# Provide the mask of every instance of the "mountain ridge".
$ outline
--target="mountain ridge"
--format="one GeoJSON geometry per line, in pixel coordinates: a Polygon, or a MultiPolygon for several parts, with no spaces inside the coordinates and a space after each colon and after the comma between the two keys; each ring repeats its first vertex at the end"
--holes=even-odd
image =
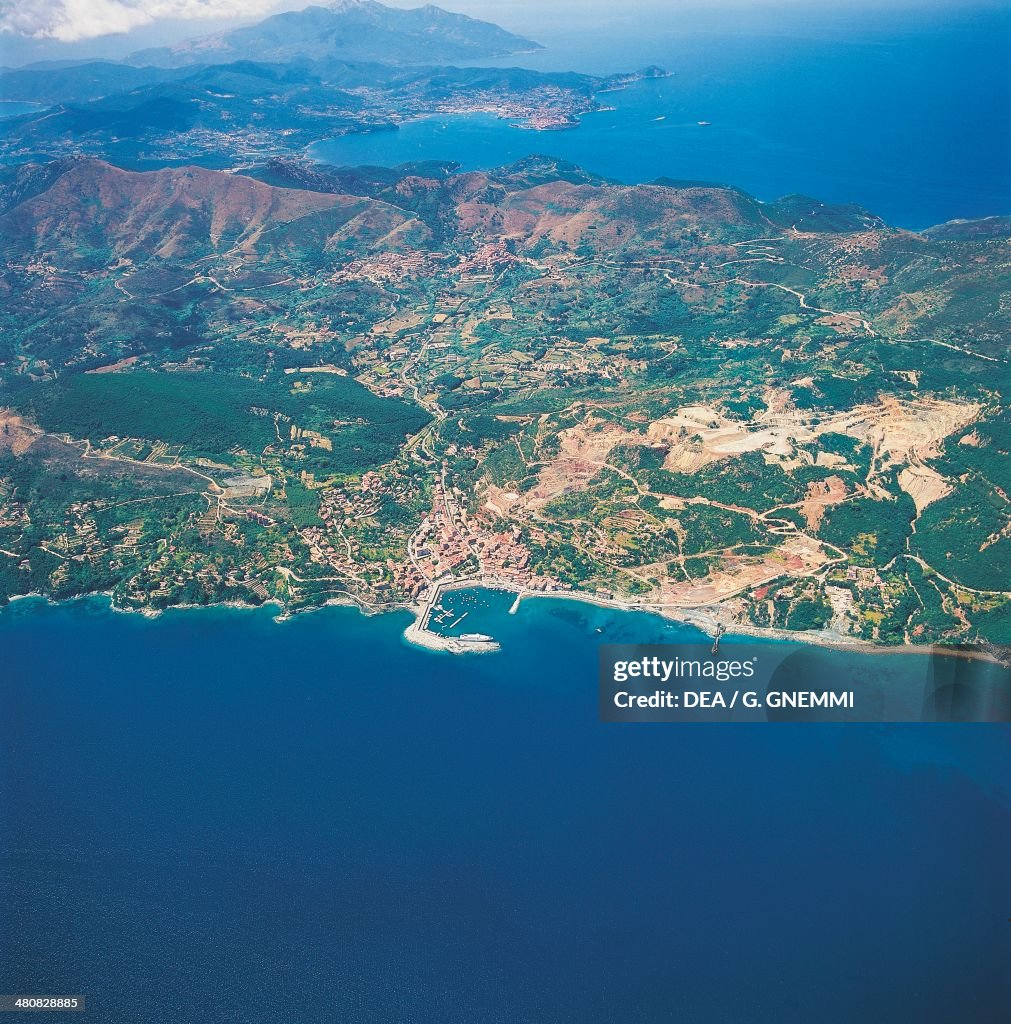
{"type": "Polygon", "coordinates": [[[557,233],[560,224],[571,224],[575,243],[608,237],[615,221],[645,237],[691,223],[719,230],[749,226],[785,229],[798,201],[823,211],[820,231],[864,230],[870,224],[880,230],[891,230],[879,219],[858,207],[830,207],[805,197],[790,196],[765,204],[739,189],[719,184],[662,182],[630,185],[608,180],[569,163],[544,156],[531,156],[489,171],[453,172],[448,166],[389,169],[370,180],[368,169],[308,167],[297,161],[278,160],[247,175],[209,169],[196,164],[142,171],[127,170],[99,158],[83,157],[17,167],[0,186],[0,228],[13,238],[23,233],[25,214],[40,215],[46,224],[45,237],[68,239],[73,231],[105,221],[126,234],[132,250],[154,242],[153,214],[159,211],[169,239],[192,222],[181,224],[178,218],[206,214],[214,226],[209,238],[245,226],[250,237],[273,224],[283,224],[351,202],[377,203],[408,218],[417,216],[416,200],[429,204],[434,193],[473,229],[497,236],[539,236],[542,232],[557,233]]]}
{"type": "Polygon", "coordinates": [[[331,59],[377,61],[396,64],[439,63],[499,56],[542,48],[538,43],[509,32],[495,24],[448,11],[434,5],[405,9],[387,7],[373,0],[340,0],[338,4],[309,6],[299,11],[282,12],[255,24],[194,39],[168,47],[144,49],[131,55],[129,61],[169,67],[214,60],[256,59],[262,61],[315,60],[331,59]]]}
{"type": "Polygon", "coordinates": [[[254,252],[266,232],[314,216],[330,214],[337,217],[332,226],[336,232],[341,221],[360,216],[376,224],[375,235],[380,238],[412,218],[385,202],[364,197],[323,193],[273,186],[248,177],[210,170],[196,165],[141,172],[124,170],[97,158],[62,162],[54,176],[43,169],[22,169],[21,176],[39,179],[44,188],[30,189],[0,216],[0,233],[7,247],[30,242],[32,251],[52,251],[87,242],[91,248],[123,260],[143,252],[147,258],[166,259],[233,248],[254,252]]]}

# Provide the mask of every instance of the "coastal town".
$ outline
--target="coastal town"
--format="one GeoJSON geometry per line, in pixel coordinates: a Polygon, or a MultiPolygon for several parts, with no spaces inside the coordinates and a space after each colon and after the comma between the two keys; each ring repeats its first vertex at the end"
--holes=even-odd
{"type": "MultiPolygon", "coordinates": [[[[33,593],[61,598],[101,591],[119,607],[151,614],[179,605],[270,604],[283,616],[341,601],[371,611],[410,607],[418,641],[468,643],[447,633],[439,594],[474,585],[642,609],[716,628],[891,646],[959,642],[1001,633],[1011,600],[1000,566],[1009,535],[1000,462],[1005,445],[999,404],[976,372],[1003,373],[998,349],[961,320],[929,345],[909,342],[916,315],[889,281],[922,268],[892,231],[847,208],[830,212],[832,230],[797,230],[807,212],[791,201],[780,210],[723,187],[619,186],[537,156],[492,173],[404,169],[348,195],[340,171],[315,171],[311,189],[297,188],[299,166],[271,167],[287,186],[208,171],[127,172],[93,160],[63,167],[56,204],[80,193],[123,193],[141,211],[152,185],[200,191],[225,223],[253,199],[266,220],[233,251],[207,241],[196,222],[159,220],[150,230],[186,231],[187,266],[147,265],[126,219],[109,213],[102,228],[127,255],[114,265],[82,270],[31,250],[10,263],[26,309],[73,285],[98,293],[85,344],[71,352],[39,335],[0,366],[12,395],[0,417],[0,600],[33,593]],[[133,352],[118,326],[125,311],[159,318],[180,348],[133,352]],[[186,293],[207,315],[198,332],[179,334],[175,296],[186,293]],[[931,377],[934,352],[965,369],[962,386],[941,391],[931,377]],[[281,225],[303,223],[311,244],[274,246],[281,225]],[[784,272],[807,275],[801,287],[780,284],[784,272]],[[887,357],[888,374],[868,369],[887,357]]],[[[933,288],[988,279],[993,249],[944,243],[945,259],[964,261],[931,278],[933,288]]],[[[27,201],[42,230],[53,230],[46,207],[27,201]]],[[[77,324],[70,292],[62,316],[77,324]]],[[[943,251],[926,236],[916,246],[943,251]]]]}

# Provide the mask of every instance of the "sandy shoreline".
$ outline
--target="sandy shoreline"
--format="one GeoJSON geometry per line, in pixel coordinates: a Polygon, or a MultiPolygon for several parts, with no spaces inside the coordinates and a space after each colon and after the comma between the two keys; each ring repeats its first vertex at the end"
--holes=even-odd
{"type": "MultiPolygon", "coordinates": [[[[723,624],[726,630],[723,641],[732,640],[735,636],[767,641],[804,644],[863,654],[942,656],[1001,663],[997,657],[982,649],[963,649],[934,644],[916,645],[881,645],[824,631],[792,631],[733,622],[723,624]]],[[[643,612],[676,622],[694,626],[712,638],[721,620],[707,609],[675,609],[644,605],[638,605],[576,592],[547,592],[536,591],[518,593],[519,602],[532,598],[552,598],[578,601],[614,610],[636,613],[643,612]]],[[[511,589],[504,586],[493,589],[511,589]]]]}
{"type": "MultiPolygon", "coordinates": [[[[111,611],[124,614],[138,614],[153,620],[170,611],[224,608],[253,611],[269,607],[279,609],[273,621],[282,623],[300,615],[330,607],[355,607],[361,614],[371,615],[397,611],[410,611],[415,619],[404,631],[404,639],[413,645],[444,653],[486,653],[500,650],[499,644],[473,645],[419,627],[432,601],[431,597],[421,604],[395,603],[378,606],[365,604],[347,596],[331,598],[321,605],[290,610],[274,599],[257,604],[233,600],[208,604],[180,604],[161,609],[124,608],[116,605],[110,592],[95,592],[58,600],[39,593],[16,595],[9,599],[9,604],[26,600],[40,600],[54,606],[95,598],[105,598],[111,611]]],[[[734,622],[725,624],[724,642],[743,636],[760,641],[803,644],[867,655],[912,655],[956,658],[1002,664],[1002,660],[983,648],[958,648],[932,644],[887,646],[825,632],[795,632],[734,622]]],[[[694,627],[712,638],[721,620],[708,608],[676,609],[634,604],[576,591],[525,591],[508,581],[460,579],[440,583],[438,592],[466,589],[499,590],[517,595],[515,610],[524,601],[535,598],[576,601],[615,611],[635,613],[642,612],[694,627]]]]}

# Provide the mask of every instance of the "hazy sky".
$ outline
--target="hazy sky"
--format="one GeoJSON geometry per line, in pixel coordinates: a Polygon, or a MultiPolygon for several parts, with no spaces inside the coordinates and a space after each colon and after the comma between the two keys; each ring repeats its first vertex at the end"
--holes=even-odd
{"type": "Polygon", "coordinates": [[[123,33],[164,19],[199,20],[266,14],[277,6],[276,0],[0,0],[0,28],[17,34],[38,38],[47,38],[68,42],[114,33],[123,33]]]}
{"type": "MultiPolygon", "coordinates": [[[[156,28],[175,38],[185,35],[198,35],[221,28],[231,19],[252,20],[280,10],[309,6],[306,0],[0,0],[0,32],[25,39],[69,43],[156,28]]],[[[812,0],[625,0],[619,3],[614,0],[446,0],[438,6],[494,21],[513,31],[535,33],[540,26],[566,24],[600,24],[649,11],[673,20],[682,11],[705,9],[712,15],[723,9],[798,6],[813,6],[812,0]]],[[[985,4],[986,0],[893,0],[885,6],[967,6],[985,4]]],[[[819,5],[823,10],[856,6],[881,7],[880,0],[824,0],[819,5]]],[[[389,6],[406,7],[421,6],[421,0],[385,0],[389,6]]],[[[316,0],[324,6],[329,0],[316,0]]]]}

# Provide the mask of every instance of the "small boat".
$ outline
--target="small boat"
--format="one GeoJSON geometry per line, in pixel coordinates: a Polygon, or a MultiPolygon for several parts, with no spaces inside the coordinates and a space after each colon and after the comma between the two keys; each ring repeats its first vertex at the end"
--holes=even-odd
{"type": "Polygon", "coordinates": [[[697,123],[698,126],[711,126],[712,122],[704,120],[699,120],[697,123]]]}

